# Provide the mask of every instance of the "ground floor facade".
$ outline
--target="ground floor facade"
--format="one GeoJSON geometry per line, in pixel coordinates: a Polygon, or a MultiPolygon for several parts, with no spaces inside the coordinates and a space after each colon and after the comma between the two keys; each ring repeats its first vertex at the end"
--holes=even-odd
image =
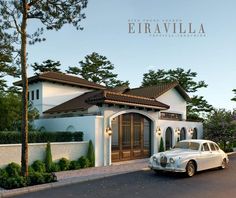
{"type": "Polygon", "coordinates": [[[201,139],[203,136],[203,127],[201,122],[191,122],[180,120],[172,120],[160,119],[160,112],[154,111],[147,111],[135,109],[126,109],[111,107],[103,107],[101,111],[101,115],[83,116],[72,117],[39,119],[35,121],[35,127],[47,131],[84,131],[84,141],[92,140],[95,148],[96,166],[103,166],[110,165],[114,162],[145,158],[149,157],[150,155],[159,151],[161,138],[163,139],[164,147],[167,150],[174,146],[177,141],[185,139],[201,139]]]}

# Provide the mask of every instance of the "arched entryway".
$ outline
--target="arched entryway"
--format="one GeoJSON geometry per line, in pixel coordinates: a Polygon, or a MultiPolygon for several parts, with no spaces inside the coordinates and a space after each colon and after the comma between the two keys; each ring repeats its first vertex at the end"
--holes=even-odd
{"type": "Polygon", "coordinates": [[[180,140],[185,140],[186,138],[186,130],[183,126],[183,128],[181,128],[180,135],[180,140]]]}
{"type": "Polygon", "coordinates": [[[173,144],[172,131],[172,130],[169,126],[166,130],[165,135],[165,150],[170,150],[168,149],[172,148],[173,144]]]}
{"type": "Polygon", "coordinates": [[[113,162],[118,161],[136,159],[141,158],[145,158],[150,156],[150,142],[151,121],[146,117],[140,114],[136,113],[126,113],[128,114],[123,114],[116,117],[112,119],[112,160],[113,162]]]}
{"type": "Polygon", "coordinates": [[[192,139],[198,139],[198,135],[197,128],[194,128],[193,132],[192,139]]]}

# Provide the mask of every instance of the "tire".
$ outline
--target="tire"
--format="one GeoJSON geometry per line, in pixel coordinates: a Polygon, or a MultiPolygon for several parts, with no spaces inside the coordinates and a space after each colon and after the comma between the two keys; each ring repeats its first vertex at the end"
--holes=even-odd
{"type": "Polygon", "coordinates": [[[194,162],[193,161],[189,161],[186,166],[186,175],[189,177],[191,177],[195,175],[196,171],[196,166],[194,162]]]}
{"type": "Polygon", "coordinates": [[[227,163],[225,157],[223,160],[220,168],[223,169],[225,169],[227,167],[227,163]]]}

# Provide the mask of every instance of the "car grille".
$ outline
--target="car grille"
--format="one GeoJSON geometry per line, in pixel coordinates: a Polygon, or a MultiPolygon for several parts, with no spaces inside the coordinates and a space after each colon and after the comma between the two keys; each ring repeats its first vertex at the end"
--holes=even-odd
{"type": "Polygon", "coordinates": [[[166,167],[167,163],[167,157],[165,156],[161,156],[160,160],[160,164],[162,167],[166,167]]]}

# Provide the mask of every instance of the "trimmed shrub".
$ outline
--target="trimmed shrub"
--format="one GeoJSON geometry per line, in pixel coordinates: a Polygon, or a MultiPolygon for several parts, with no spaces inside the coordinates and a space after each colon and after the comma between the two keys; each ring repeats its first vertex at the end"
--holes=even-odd
{"type": "Polygon", "coordinates": [[[90,166],[90,163],[87,157],[81,156],[78,160],[79,163],[81,168],[85,168],[90,166]]]}
{"type": "Polygon", "coordinates": [[[81,164],[77,161],[74,160],[70,162],[70,166],[69,169],[72,170],[77,170],[81,168],[80,165],[81,164]]]}
{"type": "Polygon", "coordinates": [[[21,170],[21,166],[18,164],[13,162],[9,164],[8,164],[6,168],[5,169],[5,170],[7,173],[9,177],[13,177],[20,176],[21,170]]]}
{"type": "MultiPolygon", "coordinates": [[[[83,132],[29,132],[29,143],[35,143],[54,142],[64,142],[79,141],[83,141],[83,132]]],[[[21,143],[21,136],[20,132],[15,132],[3,131],[5,132],[0,132],[0,144],[12,144],[21,143]]]]}
{"type": "Polygon", "coordinates": [[[18,188],[27,186],[27,179],[25,177],[19,176],[16,176],[12,177],[4,177],[6,178],[2,179],[1,184],[2,187],[6,189],[18,188]]]}
{"type": "Polygon", "coordinates": [[[60,171],[60,168],[59,164],[55,163],[52,163],[51,170],[51,172],[56,172],[60,171]]]}
{"type": "Polygon", "coordinates": [[[59,166],[61,171],[64,171],[69,170],[70,166],[70,161],[69,160],[65,158],[61,158],[58,163],[59,166]]]}
{"type": "Polygon", "coordinates": [[[44,163],[40,160],[36,160],[36,162],[35,160],[31,166],[35,172],[44,173],[46,172],[46,168],[44,163]]]}
{"type": "Polygon", "coordinates": [[[46,170],[47,172],[51,172],[52,162],[53,164],[52,160],[51,147],[50,142],[48,142],[46,148],[45,163],[46,170]]]}
{"type": "Polygon", "coordinates": [[[159,152],[163,152],[164,151],[164,147],[163,138],[161,136],[160,143],[159,152]]]}
{"type": "Polygon", "coordinates": [[[93,167],[95,166],[95,156],[93,144],[91,140],[90,139],[89,143],[87,155],[87,157],[90,163],[90,165],[88,166],[93,167]]]}

